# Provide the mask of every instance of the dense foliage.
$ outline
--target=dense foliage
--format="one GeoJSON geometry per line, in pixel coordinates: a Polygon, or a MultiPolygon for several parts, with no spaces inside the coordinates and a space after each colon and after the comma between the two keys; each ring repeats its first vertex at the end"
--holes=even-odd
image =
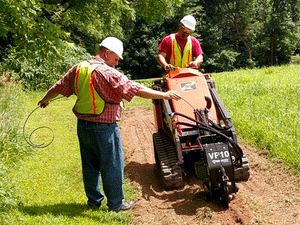
{"type": "Polygon", "coordinates": [[[62,75],[73,64],[94,55],[102,39],[107,36],[115,36],[123,40],[125,48],[124,60],[120,64],[120,69],[134,79],[158,77],[163,73],[156,59],[158,45],[164,36],[171,33],[177,32],[180,19],[187,14],[193,14],[197,20],[197,26],[193,35],[199,39],[205,54],[201,70],[208,72],[230,71],[239,68],[276,65],[288,63],[295,54],[299,53],[300,45],[299,16],[300,4],[299,0],[191,0],[185,3],[181,0],[163,0],[159,1],[151,0],[133,0],[129,1],[121,0],[89,0],[85,1],[75,0],[1,0],[0,5],[0,22],[1,26],[0,37],[0,60],[3,70],[12,70],[24,81],[26,86],[32,88],[46,88],[62,75]]]}
{"type": "Polygon", "coordinates": [[[151,25],[143,26],[137,25],[130,34],[130,38],[127,38],[130,54],[124,63],[129,72],[135,78],[146,77],[157,77],[162,72],[158,71],[154,71],[152,62],[156,60],[157,47],[162,39],[165,35],[173,32],[177,32],[180,19],[187,14],[191,14],[195,16],[197,20],[197,26],[193,35],[199,39],[204,52],[204,62],[200,68],[206,72],[213,72],[230,71],[239,68],[247,68],[260,67],[285,64],[291,62],[291,57],[298,53],[300,48],[299,12],[300,2],[295,0],[273,0],[275,1],[265,0],[191,0],[181,6],[180,10],[177,10],[174,17],[165,19],[163,23],[151,25]],[[135,69],[138,63],[139,70],[135,69]],[[145,71],[142,75],[138,72],[145,71]],[[131,69],[133,64],[135,68],[131,69]]]}
{"type": "Polygon", "coordinates": [[[143,1],[135,0],[130,2],[122,0],[88,0],[86,1],[74,0],[3,0],[0,3],[0,22],[1,26],[0,37],[1,42],[0,47],[0,59],[4,65],[1,67],[5,71],[12,70],[18,75],[18,79],[23,80],[26,86],[32,88],[47,88],[73,64],[93,55],[102,39],[107,36],[115,36],[124,40],[127,27],[138,17],[144,19],[146,23],[152,23],[163,19],[163,15],[171,15],[173,8],[180,4],[181,0],[167,0],[161,1],[147,0],[143,1]]]}

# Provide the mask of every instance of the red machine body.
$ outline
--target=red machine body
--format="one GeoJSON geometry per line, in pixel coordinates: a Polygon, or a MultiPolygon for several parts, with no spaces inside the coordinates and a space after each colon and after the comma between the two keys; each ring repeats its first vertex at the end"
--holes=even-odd
{"type": "MultiPolygon", "coordinates": [[[[193,118],[195,113],[191,109],[191,104],[194,108],[199,109],[206,108],[207,102],[203,96],[207,96],[208,98],[212,99],[210,92],[207,85],[205,76],[197,70],[186,68],[185,68],[171,72],[165,77],[166,81],[166,86],[168,90],[174,90],[178,92],[184,100],[175,101],[177,100],[171,100],[171,104],[175,112],[181,113],[193,118]]],[[[212,120],[214,123],[218,124],[219,120],[217,116],[216,109],[214,104],[212,104],[210,109],[210,113],[208,115],[208,119],[212,120]]],[[[186,122],[187,119],[181,116],[177,116],[177,120],[180,122],[186,122]]]]}
{"type": "Polygon", "coordinates": [[[180,188],[185,185],[185,175],[188,173],[193,173],[199,178],[208,189],[211,197],[217,196],[228,205],[233,196],[238,190],[235,185],[236,181],[244,181],[249,179],[249,169],[248,160],[237,143],[237,138],[230,117],[216,91],[214,81],[210,79],[208,75],[203,74],[198,70],[187,68],[183,68],[171,72],[164,76],[163,81],[157,82],[153,89],[162,91],[175,90],[182,96],[182,100],[153,100],[154,106],[155,120],[157,128],[157,132],[153,134],[153,138],[156,163],[161,172],[164,185],[166,189],[180,188]]]}

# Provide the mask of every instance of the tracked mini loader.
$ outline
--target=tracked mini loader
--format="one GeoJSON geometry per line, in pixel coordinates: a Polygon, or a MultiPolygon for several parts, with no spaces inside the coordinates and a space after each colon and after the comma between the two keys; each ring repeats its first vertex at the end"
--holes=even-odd
{"type": "Polygon", "coordinates": [[[185,178],[190,172],[202,181],[208,192],[208,196],[212,199],[220,199],[227,207],[234,195],[238,190],[236,182],[241,181],[247,181],[250,175],[248,160],[237,142],[237,136],[230,117],[216,91],[215,85],[214,81],[204,74],[197,70],[189,68],[182,68],[168,73],[164,76],[163,80],[157,81],[152,89],[162,91],[173,90],[177,91],[182,97],[180,101],[170,100],[153,100],[155,119],[157,130],[153,135],[154,150],[156,163],[160,172],[163,185],[166,190],[181,188],[185,185],[185,178]]]}

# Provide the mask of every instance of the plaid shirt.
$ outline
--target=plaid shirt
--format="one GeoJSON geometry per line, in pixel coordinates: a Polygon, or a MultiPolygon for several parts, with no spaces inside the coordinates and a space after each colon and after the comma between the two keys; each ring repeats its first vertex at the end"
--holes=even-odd
{"type": "MultiPolygon", "coordinates": [[[[135,82],[130,80],[124,75],[115,69],[105,64],[104,60],[97,56],[92,59],[92,60],[102,64],[93,71],[92,75],[94,79],[93,80],[93,85],[95,89],[101,98],[106,102],[104,110],[102,114],[98,115],[81,114],[76,112],[73,107],[73,111],[77,118],[88,121],[96,122],[109,123],[113,123],[121,119],[122,109],[120,104],[109,104],[112,103],[119,103],[124,99],[127,101],[131,101],[131,100],[142,86],[141,84],[135,82]]],[[[53,87],[57,92],[67,97],[68,97],[75,93],[75,85],[74,85],[76,73],[77,64],[70,69],[53,87]]]]}

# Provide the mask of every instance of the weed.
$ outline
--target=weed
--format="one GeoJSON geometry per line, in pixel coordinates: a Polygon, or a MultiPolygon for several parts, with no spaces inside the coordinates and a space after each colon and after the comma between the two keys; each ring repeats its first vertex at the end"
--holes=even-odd
{"type": "Polygon", "coordinates": [[[16,200],[13,196],[12,192],[5,186],[5,182],[7,179],[7,172],[8,168],[14,167],[19,159],[24,155],[30,152],[30,148],[24,145],[24,142],[22,138],[19,120],[22,118],[23,112],[22,96],[25,96],[21,89],[20,84],[14,81],[10,73],[6,73],[0,77],[0,162],[1,160],[0,169],[0,209],[11,208],[17,205],[16,200]]]}

